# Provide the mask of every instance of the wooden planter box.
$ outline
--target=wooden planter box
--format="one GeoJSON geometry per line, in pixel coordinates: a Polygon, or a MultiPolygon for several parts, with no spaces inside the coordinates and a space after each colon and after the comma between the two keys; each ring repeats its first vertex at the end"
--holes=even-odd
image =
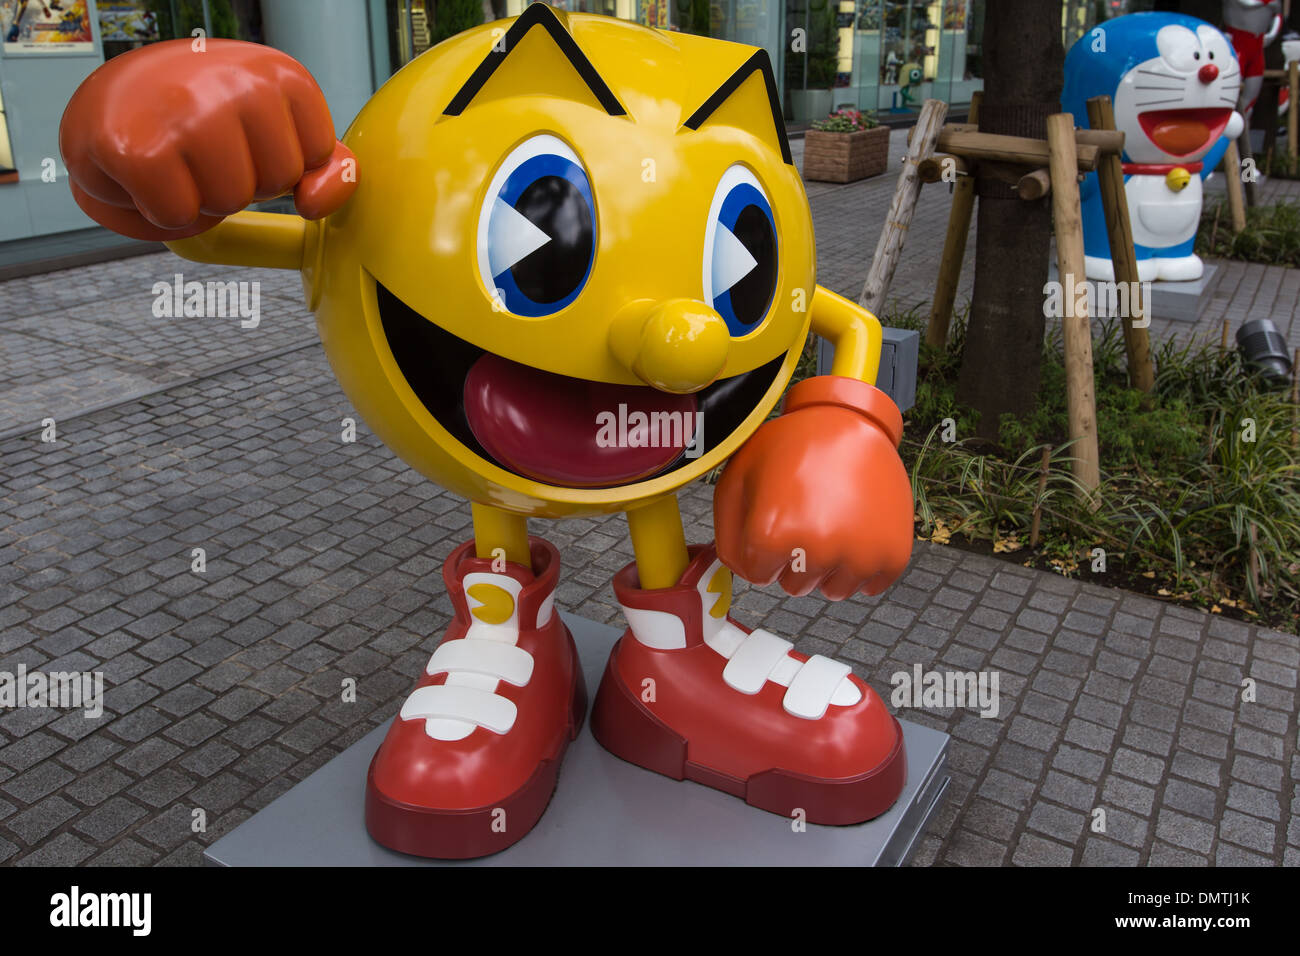
{"type": "Polygon", "coordinates": [[[851,133],[825,132],[811,129],[806,132],[803,165],[803,176],[807,180],[847,183],[883,173],[888,166],[890,127],[880,126],[875,128],[851,133]]]}

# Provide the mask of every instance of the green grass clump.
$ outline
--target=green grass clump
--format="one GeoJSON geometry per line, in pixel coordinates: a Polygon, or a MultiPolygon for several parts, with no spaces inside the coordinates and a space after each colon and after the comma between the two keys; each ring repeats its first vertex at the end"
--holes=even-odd
{"type": "Polygon", "coordinates": [[[1195,246],[1197,254],[1273,265],[1300,266],[1300,204],[1288,202],[1248,208],[1246,212],[1247,227],[1234,236],[1232,232],[1225,200],[1215,204],[1207,204],[1203,210],[1195,246]]]}
{"type": "Polygon", "coordinates": [[[1110,571],[1118,565],[1130,579],[1143,578],[1157,594],[1294,627],[1300,620],[1300,452],[1292,437],[1294,409],[1286,395],[1271,391],[1242,368],[1237,352],[1220,348],[1217,342],[1164,343],[1155,348],[1156,387],[1147,397],[1128,386],[1122,332],[1117,323],[1106,323],[1093,345],[1102,485],[1094,499],[1084,496],[1073,478],[1059,328],[1045,340],[1039,403],[1023,421],[1004,415],[995,444],[974,439],[978,416],[955,399],[964,338],[965,316],[958,315],[948,347],[937,351],[923,345],[917,404],[908,414],[902,452],[911,472],[921,533],[944,542],[953,534],[991,542],[995,551],[1019,552],[1026,547],[1035,507],[1040,510],[1042,543],[1030,560],[1071,575],[1087,567],[1094,548],[1105,548],[1110,571]],[[958,441],[942,442],[944,419],[952,419],[958,441]],[[1045,482],[1039,487],[1043,448],[1049,457],[1045,482]]]}

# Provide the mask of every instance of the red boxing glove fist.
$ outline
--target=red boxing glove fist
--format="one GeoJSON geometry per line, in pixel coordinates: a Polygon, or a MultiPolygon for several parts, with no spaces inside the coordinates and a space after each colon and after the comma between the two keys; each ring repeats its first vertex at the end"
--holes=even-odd
{"type": "Polygon", "coordinates": [[[178,38],[114,57],[92,73],[75,92],[62,117],[59,140],[76,202],[94,221],[125,236],[151,240],[172,240],[196,235],[257,200],[270,199],[293,188],[300,215],[316,220],[338,209],[357,187],[355,158],[337,139],[324,95],[306,69],[287,54],[260,44],[209,38],[200,45],[178,38]]]}
{"type": "Polygon", "coordinates": [[[859,591],[878,594],[900,576],[909,560],[913,541],[913,501],[909,477],[896,449],[902,433],[902,415],[886,394],[862,381],[838,376],[819,376],[797,384],[787,395],[783,415],[762,425],[731,459],[715,489],[715,523],[718,554],[723,563],[749,582],[762,585],[778,580],[789,594],[804,595],[819,587],[828,599],[841,600],[859,591]]]}

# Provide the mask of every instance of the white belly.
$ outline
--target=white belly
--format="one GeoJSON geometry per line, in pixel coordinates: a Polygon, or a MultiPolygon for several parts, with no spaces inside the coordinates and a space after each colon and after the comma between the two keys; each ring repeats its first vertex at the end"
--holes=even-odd
{"type": "Polygon", "coordinates": [[[1156,249],[1165,248],[1184,242],[1196,234],[1202,207],[1202,182],[1199,174],[1193,173],[1186,187],[1176,192],[1168,187],[1164,175],[1135,174],[1129,177],[1125,183],[1134,243],[1156,249]]]}

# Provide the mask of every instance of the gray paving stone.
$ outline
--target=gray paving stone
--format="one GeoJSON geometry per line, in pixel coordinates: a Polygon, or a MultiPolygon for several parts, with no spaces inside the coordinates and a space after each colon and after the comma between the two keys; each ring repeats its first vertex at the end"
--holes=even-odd
{"type": "Polygon", "coordinates": [[[1207,820],[1214,820],[1218,818],[1217,806],[1217,795],[1213,790],[1177,779],[1171,779],[1164,790],[1163,799],[1164,805],[1207,820]]]}
{"type": "Polygon", "coordinates": [[[76,830],[101,846],[125,831],[148,812],[145,808],[122,797],[113,797],[101,806],[80,818],[75,825],[76,830]]]}
{"type": "Polygon", "coordinates": [[[1150,845],[1150,834],[1152,829],[1149,817],[1136,815],[1120,809],[1112,808],[1105,808],[1105,836],[1109,839],[1118,841],[1129,847],[1140,850],[1150,845]]]}
{"type": "Polygon", "coordinates": [[[1078,718],[1072,718],[1066,729],[1065,740],[1078,746],[1089,750],[1110,752],[1115,734],[1113,730],[1078,718]]]}
{"type": "Polygon", "coordinates": [[[1097,788],[1095,784],[1069,776],[1056,770],[1050,770],[1039,789],[1039,796],[1081,811],[1089,812],[1097,806],[1097,788]]]}
{"type": "Polygon", "coordinates": [[[1223,838],[1231,843],[1271,856],[1275,850],[1276,826],[1269,822],[1230,809],[1224,811],[1220,824],[1220,832],[1223,838]]]}
{"type": "MultiPolygon", "coordinates": [[[[81,863],[94,852],[95,847],[69,833],[62,833],[45,843],[37,849],[16,862],[17,866],[66,867],[75,866],[81,863]]],[[[0,856],[4,850],[0,847],[0,856]]]]}
{"type": "Polygon", "coordinates": [[[944,855],[944,860],[955,865],[968,866],[994,866],[1002,864],[1008,855],[1008,849],[1005,843],[984,838],[968,831],[959,829],[948,842],[944,855]]]}
{"type": "Polygon", "coordinates": [[[1096,867],[1133,867],[1138,865],[1141,859],[1140,852],[1100,838],[1090,837],[1085,843],[1080,865],[1096,867]]]}
{"type": "MultiPolygon", "coordinates": [[[[1221,843],[1217,846],[1215,861],[1216,866],[1225,867],[1273,867],[1277,865],[1271,856],[1262,854],[1253,853],[1228,843],[1221,843]]],[[[1286,865],[1296,865],[1292,862],[1286,865]]]]}
{"type": "Polygon", "coordinates": [[[1166,765],[1164,760],[1127,748],[1120,748],[1114,755],[1112,767],[1115,772],[1150,785],[1155,785],[1164,780],[1166,765]]]}
{"type": "Polygon", "coordinates": [[[1039,803],[1032,809],[1028,821],[1029,828],[1063,843],[1072,845],[1078,841],[1083,833],[1086,825],[1086,819],[1084,814],[1043,803],[1039,803]]]}
{"type": "Polygon", "coordinates": [[[1277,792],[1253,786],[1234,780],[1230,785],[1227,800],[1227,807],[1258,817],[1276,822],[1282,820],[1282,810],[1277,792]]]}
{"type": "Polygon", "coordinates": [[[86,862],[86,866],[119,867],[146,866],[153,864],[160,856],[157,852],[146,847],[133,839],[128,838],[119,841],[86,862]]]}
{"type": "Polygon", "coordinates": [[[1032,783],[998,770],[991,770],[979,788],[979,792],[982,796],[1015,810],[1025,810],[1032,801],[1035,788],[1032,783]]]}
{"type": "Polygon", "coordinates": [[[1159,810],[1157,820],[1156,835],[1177,847],[1205,854],[1209,854],[1214,841],[1216,830],[1211,823],[1195,819],[1168,809],[1159,810]]]}
{"type": "Polygon", "coordinates": [[[1013,864],[1020,866],[1069,866],[1073,858],[1072,848],[1032,834],[1025,834],[1020,839],[1012,857],[1013,864]]]}
{"type": "Polygon", "coordinates": [[[1153,867],[1202,867],[1210,865],[1208,859],[1204,856],[1179,848],[1157,842],[1153,847],[1147,864],[1153,867]]]}
{"type": "Polygon", "coordinates": [[[1283,765],[1245,754],[1238,754],[1233,761],[1231,771],[1233,777],[1266,789],[1275,793],[1281,791],[1284,775],[1283,765]]]}
{"type": "Polygon", "coordinates": [[[77,808],[57,794],[48,797],[31,807],[9,818],[5,824],[6,830],[17,835],[19,839],[30,846],[35,845],[47,838],[59,827],[78,813],[77,808]]]}

